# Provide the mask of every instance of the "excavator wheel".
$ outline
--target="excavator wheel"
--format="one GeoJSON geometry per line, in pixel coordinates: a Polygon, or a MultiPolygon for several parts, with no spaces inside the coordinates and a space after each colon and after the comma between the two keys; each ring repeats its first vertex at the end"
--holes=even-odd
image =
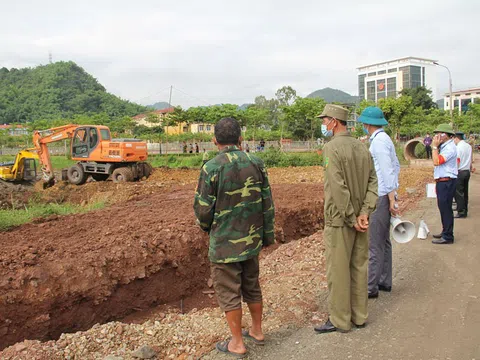
{"type": "Polygon", "coordinates": [[[90,175],[92,176],[92,178],[96,181],[106,181],[108,179],[109,175],[110,174],[104,174],[94,173],[90,175]]]}
{"type": "Polygon", "coordinates": [[[145,178],[148,178],[153,172],[153,167],[148,163],[144,163],[144,174],[145,178]]]}
{"type": "Polygon", "coordinates": [[[80,185],[85,183],[88,177],[88,175],[84,170],[82,166],[78,164],[76,164],[69,168],[67,174],[68,179],[70,183],[76,185],[80,185]]]}
{"type": "Polygon", "coordinates": [[[130,182],[133,181],[134,175],[133,177],[133,173],[131,169],[127,167],[121,167],[116,169],[115,169],[112,174],[112,179],[114,183],[126,182],[130,182]]]}

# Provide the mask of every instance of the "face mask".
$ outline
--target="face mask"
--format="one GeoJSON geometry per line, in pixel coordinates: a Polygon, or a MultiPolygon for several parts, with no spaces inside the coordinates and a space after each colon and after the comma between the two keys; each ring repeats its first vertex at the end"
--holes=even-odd
{"type": "Polygon", "coordinates": [[[368,131],[365,127],[361,127],[363,128],[363,132],[367,135],[370,135],[368,131]]]}
{"type": "Polygon", "coordinates": [[[322,124],[321,127],[321,131],[324,137],[329,137],[333,136],[333,130],[328,130],[327,127],[330,123],[331,121],[326,125],[322,124]]]}

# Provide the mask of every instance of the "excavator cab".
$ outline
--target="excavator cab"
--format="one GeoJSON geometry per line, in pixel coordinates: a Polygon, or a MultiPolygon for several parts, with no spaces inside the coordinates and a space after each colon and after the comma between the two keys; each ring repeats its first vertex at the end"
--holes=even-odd
{"type": "Polygon", "coordinates": [[[35,159],[38,159],[38,155],[30,151],[34,149],[30,149],[26,150],[23,150],[18,153],[15,158],[15,161],[8,163],[0,164],[0,180],[19,182],[24,181],[35,181],[37,173],[35,159]]]}
{"type": "MultiPolygon", "coordinates": [[[[74,133],[72,143],[72,158],[89,158],[91,152],[95,150],[99,144],[100,140],[99,129],[95,127],[86,126],[77,128],[74,133]]],[[[110,133],[108,129],[100,129],[101,134],[103,140],[110,140],[110,133]],[[106,135],[107,139],[103,138],[106,135]]]]}
{"type": "Polygon", "coordinates": [[[36,169],[36,164],[35,159],[31,158],[24,158],[23,161],[23,180],[26,181],[36,181],[37,172],[36,169]]]}

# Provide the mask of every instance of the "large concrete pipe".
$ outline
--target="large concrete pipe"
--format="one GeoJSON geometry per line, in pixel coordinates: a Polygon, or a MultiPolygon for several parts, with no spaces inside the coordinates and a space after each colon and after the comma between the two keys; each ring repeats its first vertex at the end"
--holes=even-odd
{"type": "Polygon", "coordinates": [[[418,144],[422,144],[423,146],[423,142],[424,138],[418,137],[407,142],[404,148],[404,156],[406,160],[408,160],[411,166],[418,166],[422,167],[426,166],[428,167],[433,166],[433,164],[432,160],[426,159],[418,159],[415,154],[415,149],[418,144]]]}
{"type": "Polygon", "coordinates": [[[407,142],[404,148],[404,155],[405,159],[409,161],[418,159],[415,154],[415,149],[418,144],[422,144],[423,146],[423,138],[417,137],[407,142]]]}

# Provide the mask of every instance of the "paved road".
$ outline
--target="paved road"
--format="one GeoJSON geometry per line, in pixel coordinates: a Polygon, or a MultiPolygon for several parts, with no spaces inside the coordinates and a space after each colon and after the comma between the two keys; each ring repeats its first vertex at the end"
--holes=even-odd
{"type": "MultiPolygon", "coordinates": [[[[471,194],[469,218],[455,221],[455,245],[431,245],[431,234],[427,240],[415,239],[404,245],[394,244],[394,277],[392,293],[381,293],[378,299],[369,300],[369,308],[370,314],[367,327],[345,334],[335,333],[318,335],[314,332],[312,327],[295,330],[287,330],[281,333],[269,334],[269,343],[263,348],[249,344],[249,359],[400,359],[423,359],[480,360],[480,175],[476,174],[471,178],[470,187],[471,194]]],[[[437,233],[440,228],[439,214],[434,199],[424,199],[417,210],[405,216],[417,224],[423,216],[432,233],[437,233]]],[[[227,359],[224,355],[213,353],[206,357],[212,359],[227,359]]]]}

